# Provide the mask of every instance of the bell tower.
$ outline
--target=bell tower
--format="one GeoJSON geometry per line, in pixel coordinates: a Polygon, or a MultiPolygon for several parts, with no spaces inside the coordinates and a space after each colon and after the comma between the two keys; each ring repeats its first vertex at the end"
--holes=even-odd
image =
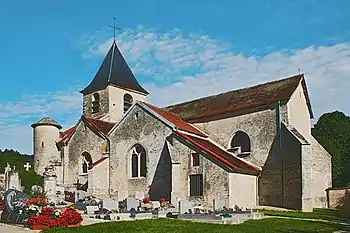
{"type": "Polygon", "coordinates": [[[83,115],[91,117],[107,116],[103,119],[113,122],[117,122],[128,109],[136,100],[145,101],[148,93],[137,81],[122,55],[116,44],[115,39],[95,76],[89,85],[79,93],[83,93],[83,115]]]}

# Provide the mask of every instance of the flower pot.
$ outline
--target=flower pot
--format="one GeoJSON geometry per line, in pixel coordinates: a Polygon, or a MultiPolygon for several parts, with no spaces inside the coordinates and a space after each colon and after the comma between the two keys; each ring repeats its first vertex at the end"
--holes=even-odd
{"type": "Polygon", "coordinates": [[[81,226],[81,222],[78,222],[80,223],[70,225],[67,227],[76,227],[81,226]]]}
{"type": "Polygon", "coordinates": [[[35,224],[36,225],[32,225],[30,226],[31,230],[41,230],[48,229],[51,227],[47,225],[35,224]]]}

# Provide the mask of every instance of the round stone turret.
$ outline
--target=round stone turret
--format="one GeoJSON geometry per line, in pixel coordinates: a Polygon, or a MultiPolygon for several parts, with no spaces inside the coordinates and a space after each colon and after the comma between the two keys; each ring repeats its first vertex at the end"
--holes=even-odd
{"type": "Polygon", "coordinates": [[[42,175],[45,170],[45,167],[51,165],[51,162],[60,161],[60,155],[58,150],[56,146],[56,142],[60,140],[59,131],[63,127],[59,123],[48,117],[46,117],[31,125],[34,131],[34,169],[38,174],[42,175]]]}

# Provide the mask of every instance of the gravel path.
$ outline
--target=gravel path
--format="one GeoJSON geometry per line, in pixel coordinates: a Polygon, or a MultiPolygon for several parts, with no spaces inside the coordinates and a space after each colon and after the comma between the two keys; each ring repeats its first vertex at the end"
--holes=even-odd
{"type": "Polygon", "coordinates": [[[26,233],[35,232],[37,231],[32,231],[28,228],[25,228],[18,225],[13,225],[0,223],[0,232],[3,233],[26,233]]]}

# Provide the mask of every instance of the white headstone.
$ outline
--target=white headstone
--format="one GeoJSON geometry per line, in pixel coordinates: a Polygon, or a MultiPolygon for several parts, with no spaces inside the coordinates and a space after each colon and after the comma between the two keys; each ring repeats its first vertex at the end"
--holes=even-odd
{"type": "Polygon", "coordinates": [[[216,211],[221,211],[225,205],[225,201],[218,199],[213,199],[213,209],[214,211],[218,210],[216,211]]]}
{"type": "Polygon", "coordinates": [[[141,200],[143,200],[145,198],[145,194],[144,191],[136,191],[135,194],[135,198],[141,200]]]}
{"type": "Polygon", "coordinates": [[[5,189],[7,190],[9,189],[13,189],[17,190],[22,191],[21,181],[19,175],[17,171],[11,171],[6,174],[8,175],[4,177],[8,179],[4,181],[6,185],[5,189]]]}
{"type": "Polygon", "coordinates": [[[128,191],[118,191],[118,199],[116,200],[121,201],[122,201],[126,199],[128,196],[128,191]]]}
{"type": "Polygon", "coordinates": [[[153,206],[154,210],[156,208],[160,208],[161,206],[159,201],[152,201],[153,206]]]}
{"type": "Polygon", "coordinates": [[[130,211],[133,207],[136,211],[138,207],[139,207],[140,203],[140,201],[138,199],[131,197],[130,197],[126,198],[126,200],[127,210],[130,211]]]}
{"type": "Polygon", "coordinates": [[[50,201],[55,202],[56,202],[56,186],[57,178],[56,173],[54,169],[54,166],[49,166],[45,168],[45,172],[43,173],[44,177],[44,191],[46,192],[46,196],[50,201]]]}
{"type": "Polygon", "coordinates": [[[27,162],[24,166],[25,170],[28,171],[29,171],[32,166],[27,162]]]}
{"type": "Polygon", "coordinates": [[[99,207],[97,206],[86,206],[86,211],[88,215],[94,215],[95,211],[99,211],[99,207]]]}
{"type": "Polygon", "coordinates": [[[191,201],[185,200],[180,200],[179,203],[179,214],[185,214],[187,212],[188,214],[189,210],[191,210],[193,214],[194,212],[194,205],[191,201]]]}
{"type": "Polygon", "coordinates": [[[108,198],[107,199],[103,199],[102,201],[102,205],[104,209],[106,209],[110,211],[114,210],[118,210],[118,201],[108,198]]]}

